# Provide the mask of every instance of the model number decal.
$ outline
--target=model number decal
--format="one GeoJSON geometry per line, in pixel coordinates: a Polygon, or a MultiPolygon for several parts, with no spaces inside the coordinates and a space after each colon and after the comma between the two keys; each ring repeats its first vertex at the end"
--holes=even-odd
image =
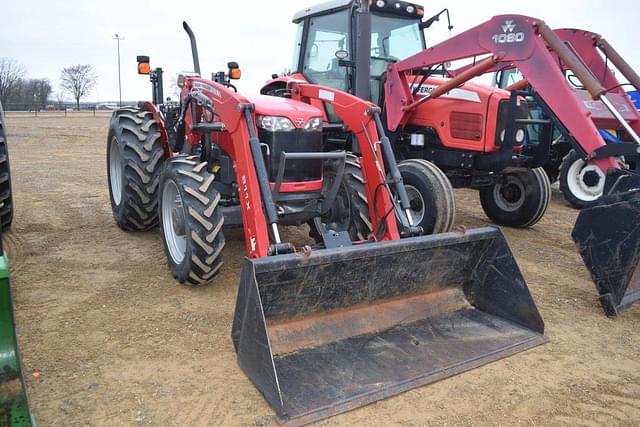
{"type": "Polygon", "coordinates": [[[502,25],[502,33],[496,34],[491,37],[495,44],[516,43],[523,42],[525,39],[525,32],[514,32],[516,25],[512,20],[506,20],[504,25],[502,25]]]}
{"type": "Polygon", "coordinates": [[[219,90],[216,88],[210,85],[198,81],[194,81],[193,83],[193,87],[205,90],[211,93],[215,96],[219,98],[221,98],[221,94],[219,90]]]}
{"type": "Polygon", "coordinates": [[[326,101],[333,102],[335,98],[335,93],[330,91],[324,90],[320,89],[322,90],[319,90],[318,95],[319,98],[326,101]]]}
{"type": "Polygon", "coordinates": [[[498,44],[523,42],[525,38],[525,34],[522,32],[517,32],[519,33],[497,34],[492,36],[494,43],[498,44]]]}

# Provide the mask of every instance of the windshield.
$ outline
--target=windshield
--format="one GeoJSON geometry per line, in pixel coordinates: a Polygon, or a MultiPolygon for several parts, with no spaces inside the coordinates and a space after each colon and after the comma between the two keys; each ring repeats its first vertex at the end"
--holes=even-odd
{"type": "Polygon", "coordinates": [[[371,55],[374,59],[378,58],[393,61],[404,59],[419,52],[425,48],[424,39],[419,26],[420,21],[415,19],[406,19],[398,17],[372,14],[371,55]]]}
{"type": "Polygon", "coordinates": [[[425,43],[422,31],[420,27],[420,19],[407,19],[393,16],[372,14],[371,53],[370,73],[371,77],[371,99],[375,102],[381,101],[382,88],[381,77],[386,71],[389,63],[404,59],[425,49],[425,43]]]}

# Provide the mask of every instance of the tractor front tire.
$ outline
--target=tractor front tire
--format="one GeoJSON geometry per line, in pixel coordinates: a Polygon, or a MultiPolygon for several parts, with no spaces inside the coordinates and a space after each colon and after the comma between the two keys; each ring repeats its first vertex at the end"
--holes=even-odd
{"type": "Polygon", "coordinates": [[[120,228],[127,231],[147,231],[158,225],[157,204],[159,180],[164,160],[164,154],[157,122],[153,118],[151,113],[140,109],[126,108],[114,112],[109,129],[107,145],[107,169],[110,198],[114,219],[120,228]]]}
{"type": "Polygon", "coordinates": [[[165,251],[172,275],[181,283],[192,286],[210,283],[219,272],[223,263],[222,252],[225,245],[225,240],[222,230],[224,218],[219,205],[220,195],[213,185],[215,176],[207,170],[207,163],[201,161],[199,156],[177,155],[166,162],[160,181],[159,208],[160,227],[165,251]]]}
{"type": "MultiPolygon", "coordinates": [[[[372,226],[369,213],[368,202],[363,177],[358,156],[348,153],[346,159],[342,184],[331,209],[321,217],[317,218],[310,223],[310,235],[318,242],[322,242],[322,233],[347,231],[352,241],[363,241],[368,239],[372,232],[372,226]]],[[[324,176],[330,186],[336,173],[336,162],[328,162],[324,172],[324,176]]]]}
{"type": "Polygon", "coordinates": [[[11,227],[13,216],[13,206],[9,158],[7,139],[2,115],[0,107],[0,223],[3,230],[7,230],[11,227]]]}
{"type": "Polygon", "coordinates": [[[536,168],[521,172],[505,174],[503,182],[494,184],[480,189],[480,202],[485,213],[495,224],[518,228],[526,228],[534,225],[544,216],[550,201],[551,189],[548,177],[543,168],[536,168]]]}
{"type": "MultiPolygon", "coordinates": [[[[398,165],[409,200],[413,225],[422,227],[424,235],[443,233],[449,231],[454,227],[456,210],[454,193],[451,183],[444,173],[435,164],[423,159],[409,159],[399,163],[398,165]]],[[[404,211],[400,216],[401,222],[406,222],[404,211]]]]}
{"type": "Polygon", "coordinates": [[[590,206],[602,195],[604,189],[605,175],[595,164],[591,162],[587,163],[584,159],[580,157],[576,151],[572,149],[563,159],[560,166],[559,187],[565,198],[575,210],[590,206]]]}

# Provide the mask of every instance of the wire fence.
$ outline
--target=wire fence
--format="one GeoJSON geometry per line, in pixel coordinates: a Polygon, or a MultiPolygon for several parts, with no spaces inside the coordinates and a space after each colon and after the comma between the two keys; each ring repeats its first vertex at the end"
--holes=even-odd
{"type": "Polygon", "coordinates": [[[5,116],[9,118],[14,117],[59,117],[64,118],[71,117],[69,118],[78,117],[110,117],[114,110],[90,109],[87,110],[53,110],[31,111],[19,111],[5,110],[5,116]]]}
{"type": "MultiPolygon", "coordinates": [[[[22,103],[10,103],[3,105],[5,115],[9,117],[98,117],[110,116],[114,110],[119,108],[117,103],[80,103],[79,110],[75,103],[49,103],[45,105],[34,106],[22,103]]],[[[123,106],[132,106],[136,103],[123,103],[123,106]]]]}

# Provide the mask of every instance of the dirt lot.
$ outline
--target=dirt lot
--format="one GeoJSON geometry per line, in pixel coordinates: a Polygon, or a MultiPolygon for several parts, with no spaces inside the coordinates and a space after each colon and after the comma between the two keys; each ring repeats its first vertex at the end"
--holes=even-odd
{"type": "MultiPolygon", "coordinates": [[[[121,425],[195,426],[204,425],[275,425],[273,412],[238,367],[229,335],[244,247],[240,230],[228,232],[224,271],[213,286],[191,289],[175,284],[165,264],[159,233],[126,234],[114,225],[109,204],[105,168],[105,142],[109,118],[9,117],[8,121],[16,213],[13,230],[4,237],[10,257],[19,338],[32,408],[40,426],[121,425]]],[[[504,230],[546,323],[547,344],[492,364],[325,421],[323,425],[559,425],[638,425],[640,421],[640,304],[614,320],[605,318],[596,299],[596,292],[574,248],[569,234],[576,215],[555,191],[553,203],[544,219],[531,230],[504,230]]],[[[487,223],[474,192],[458,191],[458,222],[472,228],[487,223]]]]}

